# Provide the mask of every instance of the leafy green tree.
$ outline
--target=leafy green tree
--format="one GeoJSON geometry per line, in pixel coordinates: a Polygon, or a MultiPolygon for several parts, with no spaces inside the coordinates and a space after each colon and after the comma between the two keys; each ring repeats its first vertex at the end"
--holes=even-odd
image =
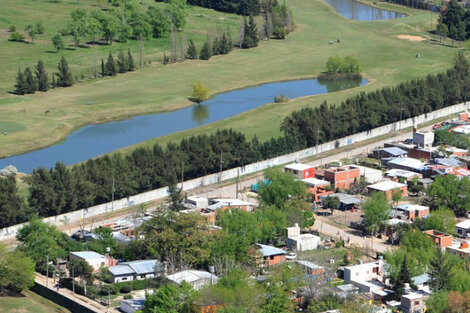
{"type": "Polygon", "coordinates": [[[44,63],[40,59],[35,69],[35,73],[38,89],[40,91],[46,91],[48,90],[50,85],[49,83],[49,79],[44,67],[44,63]]]}
{"type": "Polygon", "coordinates": [[[108,76],[115,76],[118,71],[118,68],[114,59],[111,52],[109,52],[109,53],[106,64],[105,65],[105,74],[108,76]]]}
{"type": "Polygon", "coordinates": [[[191,96],[192,100],[199,104],[200,103],[208,99],[209,97],[209,88],[202,81],[198,80],[193,85],[191,96]]]}
{"type": "Polygon", "coordinates": [[[204,60],[209,60],[212,56],[212,49],[210,44],[209,41],[206,41],[203,45],[203,46],[200,52],[199,59],[204,60]]]}
{"type": "Polygon", "coordinates": [[[126,56],[121,48],[119,51],[117,58],[117,64],[118,72],[121,73],[125,73],[128,69],[129,68],[128,61],[126,57],[126,56]]]}
{"type": "Polygon", "coordinates": [[[196,48],[194,43],[192,39],[188,41],[190,42],[189,43],[188,48],[186,56],[187,59],[197,59],[198,51],[197,53],[197,48],[196,48]]]}
{"type": "Polygon", "coordinates": [[[76,50],[80,42],[81,39],[86,36],[87,32],[87,20],[88,16],[87,12],[83,9],[77,9],[71,12],[72,20],[67,24],[65,32],[68,35],[72,36],[76,50]]]}
{"type": "Polygon", "coordinates": [[[63,38],[61,34],[57,33],[51,39],[53,45],[56,50],[57,53],[61,50],[65,49],[65,44],[63,38]]]}
{"type": "Polygon", "coordinates": [[[26,94],[27,92],[27,85],[24,73],[19,69],[17,74],[15,86],[15,94],[22,95],[26,94]]]}
{"type": "Polygon", "coordinates": [[[20,223],[26,220],[27,216],[26,215],[27,213],[25,204],[21,197],[20,198],[18,194],[18,190],[15,177],[10,175],[9,177],[0,179],[0,228],[20,223]]]}
{"type": "Polygon", "coordinates": [[[19,294],[22,290],[30,288],[34,285],[34,272],[35,266],[34,262],[20,251],[9,252],[4,245],[0,245],[0,295],[11,294],[19,294]]]}
{"type": "Polygon", "coordinates": [[[135,63],[131,53],[130,49],[128,49],[127,60],[127,71],[134,71],[135,69],[135,63]]]}
{"type": "Polygon", "coordinates": [[[194,300],[194,292],[191,286],[183,280],[180,287],[173,284],[169,284],[162,287],[152,294],[147,295],[143,311],[145,313],[190,313],[192,304],[194,300]]]}
{"type": "Polygon", "coordinates": [[[29,33],[28,34],[30,38],[32,43],[34,43],[34,39],[36,39],[38,32],[35,26],[31,24],[29,24],[25,27],[25,31],[29,33]]]}
{"type": "Polygon", "coordinates": [[[172,211],[177,212],[183,209],[183,203],[184,201],[182,191],[175,183],[173,183],[169,185],[168,190],[169,193],[167,201],[168,201],[168,209],[172,211]]]}
{"type": "Polygon", "coordinates": [[[183,29],[185,26],[186,22],[186,18],[188,14],[186,10],[186,0],[170,0],[168,1],[169,3],[168,12],[170,16],[174,26],[177,29],[183,29]]]}
{"type": "Polygon", "coordinates": [[[35,24],[35,28],[38,34],[43,34],[45,33],[45,29],[44,25],[42,21],[40,21],[35,24]]]}
{"type": "Polygon", "coordinates": [[[37,82],[30,68],[28,67],[27,67],[24,72],[25,81],[26,85],[25,86],[27,95],[28,94],[34,94],[38,87],[37,84],[37,82]]]}
{"type": "Polygon", "coordinates": [[[341,71],[345,66],[345,62],[343,58],[339,56],[331,56],[333,57],[329,57],[326,64],[326,70],[328,74],[331,74],[340,73],[341,71]]]}
{"type": "Polygon", "coordinates": [[[426,220],[426,229],[432,229],[437,230],[446,233],[451,234],[455,234],[455,227],[456,221],[454,213],[448,209],[442,208],[431,212],[429,216],[426,220]]]}
{"type": "Polygon", "coordinates": [[[101,24],[99,20],[93,17],[88,17],[86,20],[86,35],[92,42],[92,46],[94,47],[95,46],[95,42],[100,39],[103,34],[103,29],[101,24]]]}
{"type": "Polygon", "coordinates": [[[338,197],[329,197],[331,196],[327,197],[323,200],[323,206],[328,209],[330,209],[332,214],[333,214],[333,210],[337,209],[339,207],[340,201],[338,197]]]}
{"type": "Polygon", "coordinates": [[[74,82],[73,79],[72,73],[66,60],[64,56],[62,56],[60,60],[58,65],[57,82],[57,86],[60,87],[67,87],[72,86],[74,82]]]}
{"type": "Polygon", "coordinates": [[[308,310],[313,313],[317,313],[324,312],[330,310],[335,310],[341,308],[342,304],[344,303],[344,299],[339,296],[335,294],[325,294],[316,299],[312,299],[309,303],[308,310]]]}
{"type": "Polygon", "coordinates": [[[303,198],[306,193],[306,188],[304,183],[298,180],[291,173],[285,173],[278,169],[270,168],[263,173],[266,180],[270,181],[270,183],[261,185],[258,192],[261,204],[268,206],[273,205],[279,208],[283,207],[290,199],[299,198],[303,198]]]}
{"type": "Polygon", "coordinates": [[[448,301],[449,293],[445,291],[442,291],[438,292],[433,292],[429,298],[426,301],[427,312],[432,313],[440,313],[447,312],[448,306],[448,301]]]}
{"type": "Polygon", "coordinates": [[[267,289],[267,299],[265,304],[263,305],[262,310],[263,313],[278,313],[293,312],[293,304],[287,292],[279,287],[275,285],[270,285],[267,289]]]}
{"type": "Polygon", "coordinates": [[[93,278],[93,268],[84,260],[70,259],[67,263],[67,268],[69,272],[72,277],[79,277],[81,281],[83,279],[86,281],[91,283],[93,278]]]}
{"type": "Polygon", "coordinates": [[[371,234],[375,235],[380,229],[386,220],[388,220],[390,215],[390,205],[384,192],[377,192],[372,194],[372,197],[367,200],[363,205],[362,208],[364,212],[364,224],[366,228],[371,234]]]}
{"type": "Polygon", "coordinates": [[[433,208],[446,207],[453,211],[458,216],[464,215],[466,211],[470,210],[470,180],[466,178],[460,179],[454,175],[446,175],[444,176],[438,176],[428,188],[428,194],[433,208]]]}
{"type": "Polygon", "coordinates": [[[166,38],[170,35],[171,29],[172,21],[168,13],[164,11],[164,10],[154,6],[149,6],[147,13],[149,17],[150,24],[152,25],[153,35],[154,38],[166,38]]]}

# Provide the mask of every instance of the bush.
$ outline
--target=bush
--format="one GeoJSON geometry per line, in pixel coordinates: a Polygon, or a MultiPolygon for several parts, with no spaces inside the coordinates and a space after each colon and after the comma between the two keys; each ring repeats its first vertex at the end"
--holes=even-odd
{"type": "Polygon", "coordinates": [[[336,248],[344,247],[345,243],[344,240],[339,240],[341,241],[336,242],[336,248]]]}
{"type": "Polygon", "coordinates": [[[103,285],[99,292],[100,294],[101,295],[116,294],[115,288],[111,285],[103,285]]]}
{"type": "Polygon", "coordinates": [[[127,284],[123,286],[122,287],[120,291],[122,293],[130,293],[133,289],[133,287],[129,284],[127,284]]]}
{"type": "Polygon", "coordinates": [[[281,95],[276,95],[274,99],[275,103],[287,103],[289,100],[287,96],[281,95]]]}
{"type": "Polygon", "coordinates": [[[15,25],[11,25],[9,28],[9,31],[12,32],[16,32],[17,29],[15,25]]]}
{"type": "Polygon", "coordinates": [[[131,282],[131,284],[134,290],[142,290],[146,288],[149,284],[149,280],[135,280],[131,282]]]}
{"type": "Polygon", "coordinates": [[[326,71],[329,75],[336,74],[358,74],[362,71],[358,59],[352,56],[348,56],[344,58],[337,56],[333,56],[328,58],[326,66],[326,71]]]}
{"type": "Polygon", "coordinates": [[[288,33],[287,29],[279,26],[280,27],[275,27],[273,30],[273,35],[274,39],[285,39],[285,38],[288,33]]]}
{"type": "Polygon", "coordinates": [[[24,41],[25,37],[21,34],[18,32],[15,31],[11,33],[10,38],[11,41],[20,42],[24,41]]]}

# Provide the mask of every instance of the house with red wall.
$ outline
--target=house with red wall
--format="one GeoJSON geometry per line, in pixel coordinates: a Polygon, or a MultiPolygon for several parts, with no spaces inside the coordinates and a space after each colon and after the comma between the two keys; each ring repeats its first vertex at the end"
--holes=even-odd
{"type": "Polygon", "coordinates": [[[284,167],[284,171],[288,173],[294,174],[297,178],[301,179],[310,178],[314,178],[315,176],[315,169],[313,166],[305,164],[297,163],[294,163],[287,165],[284,167]]]}
{"type": "Polygon", "coordinates": [[[452,245],[452,236],[448,234],[435,230],[428,230],[423,232],[425,233],[425,234],[432,238],[436,245],[437,245],[442,248],[448,247],[452,245]]]}
{"type": "Polygon", "coordinates": [[[259,246],[259,251],[261,255],[262,259],[261,265],[264,267],[267,267],[279,264],[286,262],[286,251],[283,250],[272,246],[260,244],[257,244],[258,248],[259,246]]]}
{"type": "Polygon", "coordinates": [[[335,188],[344,189],[349,189],[355,183],[359,181],[359,177],[361,176],[361,172],[358,168],[350,166],[345,166],[341,167],[333,167],[325,169],[324,176],[325,180],[329,181],[335,188]]]}
{"type": "Polygon", "coordinates": [[[376,184],[370,185],[368,187],[369,192],[384,192],[386,195],[387,199],[392,199],[392,195],[396,190],[400,190],[402,192],[402,196],[405,197],[407,196],[407,185],[405,184],[400,183],[392,181],[384,181],[376,184]]]}
{"type": "Polygon", "coordinates": [[[302,180],[308,187],[307,192],[311,194],[312,194],[312,198],[313,202],[317,203],[321,201],[321,196],[326,196],[333,193],[333,191],[332,190],[328,190],[329,185],[330,187],[330,182],[323,180],[315,178],[307,178],[302,180]]]}

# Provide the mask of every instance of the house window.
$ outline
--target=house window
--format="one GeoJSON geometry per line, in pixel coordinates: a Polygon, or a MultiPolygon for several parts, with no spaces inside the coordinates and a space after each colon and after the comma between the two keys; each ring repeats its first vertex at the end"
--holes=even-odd
{"type": "Polygon", "coordinates": [[[270,256],[270,260],[274,260],[274,256],[270,256]]]}
{"type": "Polygon", "coordinates": [[[127,280],[127,277],[123,277],[122,280],[122,281],[127,280]]]}
{"type": "Polygon", "coordinates": [[[356,272],[356,276],[359,276],[359,272],[356,272]]]}
{"type": "Polygon", "coordinates": [[[417,306],[421,303],[419,301],[415,301],[414,304],[416,306],[417,306]]]}
{"type": "Polygon", "coordinates": [[[458,229],[458,233],[461,234],[464,232],[460,229],[458,229]]]}

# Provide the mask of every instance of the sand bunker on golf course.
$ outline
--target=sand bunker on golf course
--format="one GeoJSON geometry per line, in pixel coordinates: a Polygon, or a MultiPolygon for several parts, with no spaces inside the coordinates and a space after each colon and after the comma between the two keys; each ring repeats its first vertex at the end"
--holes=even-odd
{"type": "Polygon", "coordinates": [[[404,35],[398,35],[397,38],[402,39],[408,40],[414,42],[418,42],[426,40],[427,39],[420,36],[404,35]]]}

